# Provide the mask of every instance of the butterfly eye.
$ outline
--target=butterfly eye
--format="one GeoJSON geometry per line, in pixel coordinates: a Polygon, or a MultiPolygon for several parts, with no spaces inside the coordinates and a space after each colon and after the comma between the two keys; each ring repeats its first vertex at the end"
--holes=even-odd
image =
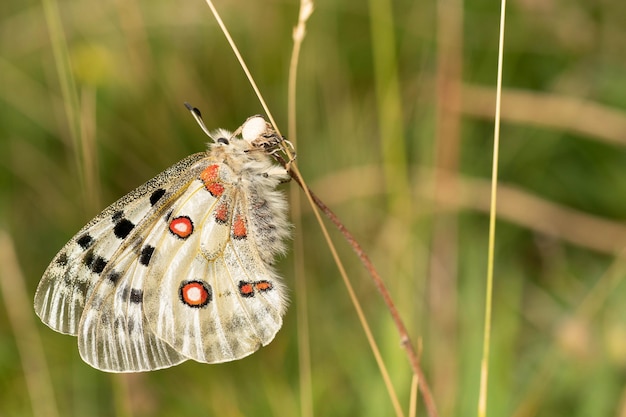
{"type": "Polygon", "coordinates": [[[219,138],[218,138],[216,142],[218,143],[222,143],[223,144],[228,145],[229,143],[228,139],[224,138],[225,137],[221,137],[219,138]]]}

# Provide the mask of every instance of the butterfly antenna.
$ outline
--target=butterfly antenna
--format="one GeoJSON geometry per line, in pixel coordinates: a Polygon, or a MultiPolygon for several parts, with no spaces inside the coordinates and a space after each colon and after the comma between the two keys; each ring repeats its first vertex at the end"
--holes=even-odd
{"type": "Polygon", "coordinates": [[[210,131],[208,129],[204,123],[199,109],[190,105],[189,103],[185,102],[184,104],[185,106],[191,113],[194,118],[206,135],[212,138],[210,131]]]}

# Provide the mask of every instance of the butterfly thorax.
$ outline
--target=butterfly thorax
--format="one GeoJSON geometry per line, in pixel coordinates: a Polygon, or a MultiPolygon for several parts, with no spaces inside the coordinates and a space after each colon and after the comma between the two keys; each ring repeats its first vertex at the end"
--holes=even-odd
{"type": "MultiPolygon", "coordinates": [[[[285,169],[275,164],[265,147],[259,141],[240,139],[225,131],[217,131],[215,142],[210,145],[207,159],[215,163],[205,170],[208,175],[203,178],[208,189],[218,188],[214,195],[222,199],[221,203],[229,215],[232,222],[240,218],[246,222],[247,238],[253,240],[256,247],[260,247],[259,253],[263,261],[270,264],[276,254],[284,251],[283,240],[288,234],[289,229],[286,225],[286,206],[283,195],[275,189],[280,183],[286,181],[289,177],[285,169]],[[217,169],[214,174],[210,169],[217,169]],[[220,191],[225,186],[225,192],[220,191]]],[[[244,229],[243,224],[238,230],[244,229]]],[[[233,236],[238,235],[233,231],[233,236]]],[[[236,221],[233,228],[237,225],[236,221]]]]}

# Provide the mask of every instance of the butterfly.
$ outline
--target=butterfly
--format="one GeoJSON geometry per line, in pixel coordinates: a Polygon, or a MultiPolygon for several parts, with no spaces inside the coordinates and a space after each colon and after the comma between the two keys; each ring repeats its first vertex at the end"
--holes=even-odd
{"type": "Polygon", "coordinates": [[[207,363],[219,363],[243,358],[271,342],[280,328],[287,305],[286,288],[272,267],[273,258],[285,250],[284,243],[290,232],[285,196],[275,187],[289,179],[288,171],[273,162],[272,155],[284,141],[262,117],[254,115],[233,133],[223,130],[209,132],[202,121],[199,111],[185,104],[212,140],[207,150],[187,157],[112,204],[80,230],[56,255],[43,275],[34,298],[35,311],[44,323],[57,332],[77,336],[80,355],[91,367],[108,372],[136,372],[166,368],[190,359],[207,363]]]}

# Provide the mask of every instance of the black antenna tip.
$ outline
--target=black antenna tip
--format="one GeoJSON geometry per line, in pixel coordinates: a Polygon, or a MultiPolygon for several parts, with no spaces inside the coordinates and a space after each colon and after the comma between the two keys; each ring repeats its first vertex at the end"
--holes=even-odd
{"type": "Polygon", "coordinates": [[[185,102],[184,104],[187,109],[198,117],[201,118],[203,118],[199,109],[190,105],[189,103],[185,102]]]}

